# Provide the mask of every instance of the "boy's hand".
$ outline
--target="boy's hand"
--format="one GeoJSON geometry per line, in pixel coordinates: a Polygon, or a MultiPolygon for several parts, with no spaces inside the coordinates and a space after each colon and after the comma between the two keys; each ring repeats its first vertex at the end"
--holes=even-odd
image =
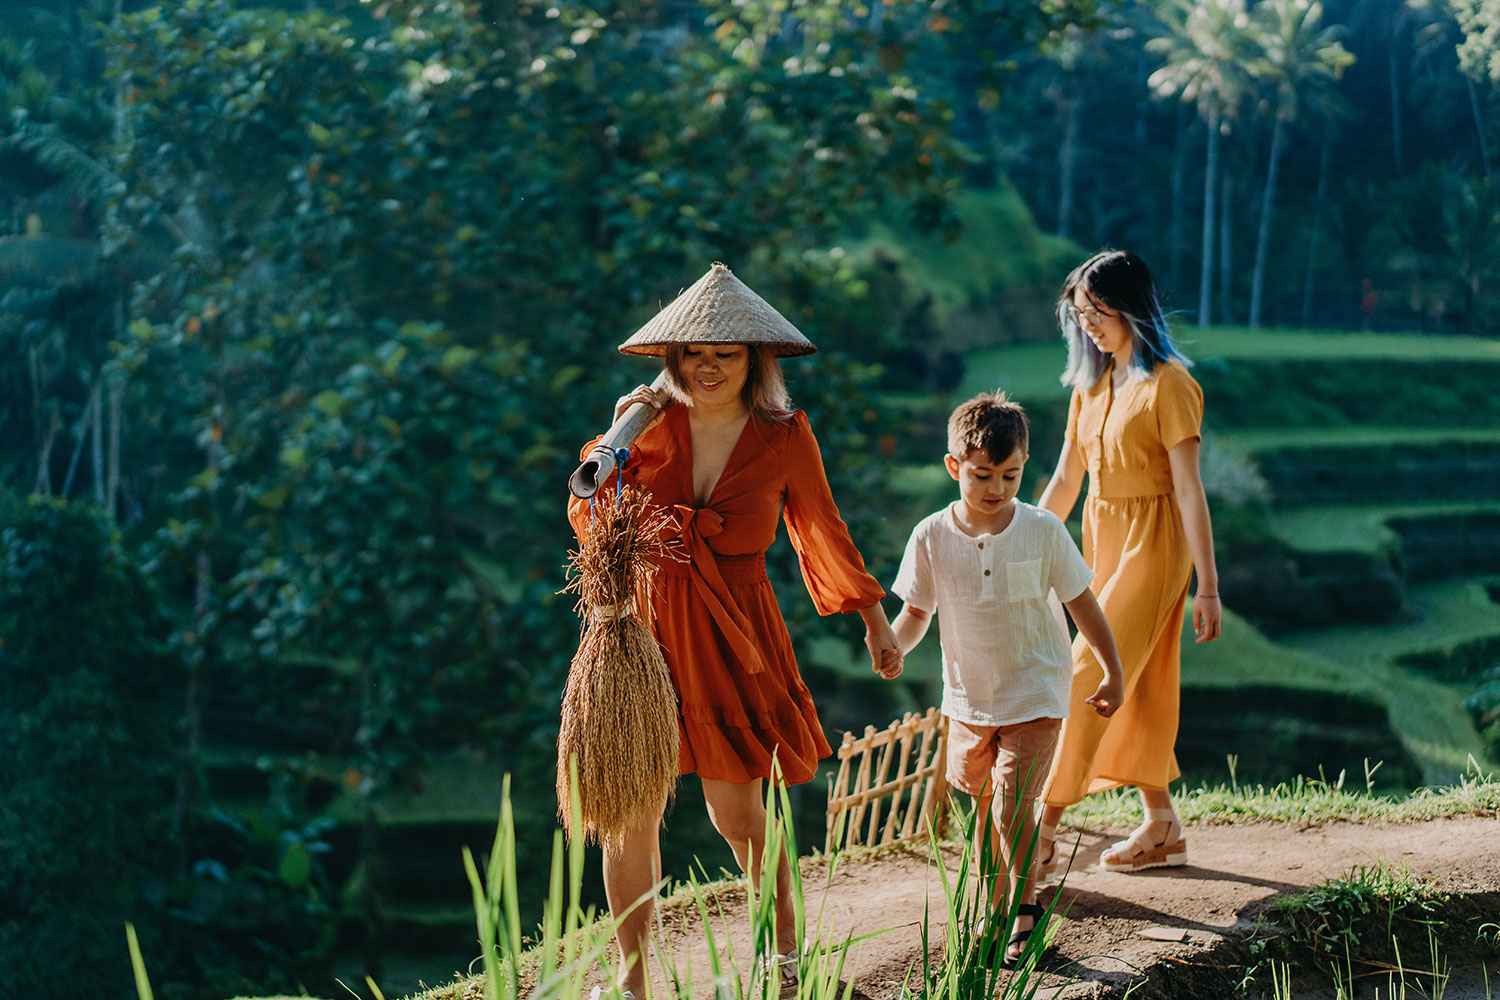
{"type": "Polygon", "coordinates": [[[872,671],[886,679],[893,679],[901,674],[903,667],[903,655],[889,626],[885,624],[883,618],[879,624],[885,627],[867,628],[865,643],[872,659],[872,671]]]}
{"type": "Polygon", "coordinates": [[[886,649],[881,651],[881,658],[878,664],[872,663],[872,669],[884,679],[894,679],[902,674],[904,667],[904,657],[898,649],[886,649]]]}
{"type": "Polygon", "coordinates": [[[1092,696],[1086,699],[1086,703],[1092,706],[1098,715],[1106,718],[1111,717],[1118,709],[1123,702],[1123,683],[1119,680],[1112,680],[1107,674],[1092,696]]]}

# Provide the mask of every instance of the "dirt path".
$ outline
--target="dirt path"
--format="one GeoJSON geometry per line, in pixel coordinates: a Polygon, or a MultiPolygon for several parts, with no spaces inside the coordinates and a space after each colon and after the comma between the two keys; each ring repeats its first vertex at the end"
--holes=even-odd
{"type": "MultiPolygon", "coordinates": [[[[1091,866],[1101,849],[1125,831],[1088,830],[1079,835],[1078,860],[1061,893],[1058,910],[1068,912],[1054,947],[1045,960],[1047,998],[1119,997],[1129,985],[1187,968],[1218,946],[1245,936],[1270,898],[1346,874],[1352,868],[1379,862],[1403,867],[1455,895],[1489,894],[1482,905],[1496,907],[1493,919],[1500,922],[1500,817],[1449,819],[1410,824],[1340,823],[1304,828],[1281,824],[1197,827],[1187,830],[1191,865],[1131,875],[1103,872],[1091,866]]],[[[944,902],[940,878],[924,852],[908,851],[843,861],[830,879],[823,865],[804,864],[804,882],[810,926],[822,910],[827,941],[889,928],[882,936],[857,946],[851,961],[856,998],[895,1000],[909,968],[921,958],[920,924],[925,904],[933,910],[932,937],[940,940],[944,902]]],[[[704,933],[694,917],[680,917],[666,932],[679,968],[700,983],[708,979],[709,962],[704,933]]],[[[750,954],[744,901],[724,901],[712,927],[722,953],[726,934],[736,957],[750,954]]]]}

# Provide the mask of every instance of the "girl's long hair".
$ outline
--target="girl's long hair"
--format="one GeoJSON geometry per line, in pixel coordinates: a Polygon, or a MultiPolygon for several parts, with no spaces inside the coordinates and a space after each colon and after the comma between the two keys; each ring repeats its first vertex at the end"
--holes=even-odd
{"type": "Polygon", "coordinates": [[[1068,350],[1068,362],[1060,379],[1063,384],[1084,389],[1096,383],[1108,366],[1109,358],[1092,343],[1079,324],[1070,319],[1068,312],[1076,289],[1082,287],[1090,296],[1121,316],[1132,332],[1133,348],[1129,366],[1131,375],[1148,375],[1164,362],[1175,360],[1186,366],[1192,365],[1174,343],[1148,267],[1140,257],[1127,251],[1105,249],[1091,256],[1068,275],[1060,293],[1057,308],[1059,322],[1068,350]]]}

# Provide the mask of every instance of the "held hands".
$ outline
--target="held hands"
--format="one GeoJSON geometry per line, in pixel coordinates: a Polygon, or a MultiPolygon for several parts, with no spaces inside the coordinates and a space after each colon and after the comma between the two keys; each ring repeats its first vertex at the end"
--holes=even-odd
{"type": "Polygon", "coordinates": [[[871,655],[872,671],[886,679],[894,679],[902,673],[904,659],[901,648],[881,606],[877,603],[859,611],[866,624],[865,644],[871,655]]]}
{"type": "Polygon", "coordinates": [[[872,671],[885,679],[894,679],[902,674],[904,667],[904,657],[891,635],[889,645],[882,645],[880,638],[868,630],[864,641],[872,656],[872,671]]]}
{"type": "Polygon", "coordinates": [[[1194,598],[1192,608],[1194,629],[1196,636],[1195,642],[1200,643],[1212,641],[1221,635],[1222,604],[1217,594],[1204,595],[1200,593],[1194,598]]]}
{"type": "Polygon", "coordinates": [[[1117,674],[1112,676],[1110,672],[1106,672],[1105,678],[1101,682],[1093,695],[1086,699],[1086,703],[1092,706],[1098,715],[1105,718],[1111,717],[1123,703],[1123,678],[1117,674]]]}

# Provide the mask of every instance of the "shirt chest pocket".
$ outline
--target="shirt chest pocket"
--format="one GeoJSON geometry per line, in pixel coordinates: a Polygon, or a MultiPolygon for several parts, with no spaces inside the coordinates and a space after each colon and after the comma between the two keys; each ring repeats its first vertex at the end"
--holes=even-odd
{"type": "Polygon", "coordinates": [[[1012,602],[1043,599],[1043,560],[1031,560],[1006,562],[1006,574],[1007,599],[1012,602]]]}

